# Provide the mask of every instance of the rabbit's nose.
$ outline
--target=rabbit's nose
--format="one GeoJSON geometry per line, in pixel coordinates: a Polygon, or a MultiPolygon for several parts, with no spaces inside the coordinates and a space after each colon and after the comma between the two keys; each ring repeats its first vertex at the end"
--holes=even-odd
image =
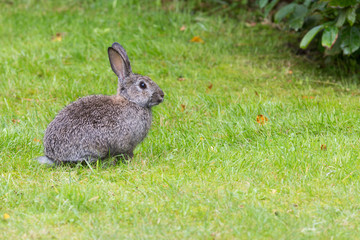
{"type": "Polygon", "coordinates": [[[157,94],[157,102],[158,104],[162,102],[163,102],[164,98],[164,93],[161,89],[157,94]]]}

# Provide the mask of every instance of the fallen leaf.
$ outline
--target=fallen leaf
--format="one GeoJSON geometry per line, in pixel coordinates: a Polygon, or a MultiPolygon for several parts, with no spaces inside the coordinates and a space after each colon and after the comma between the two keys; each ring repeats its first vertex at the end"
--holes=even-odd
{"type": "Polygon", "coordinates": [[[18,119],[12,119],[12,122],[15,124],[19,123],[21,121],[18,119]]]}
{"type": "Polygon", "coordinates": [[[23,100],[28,101],[33,101],[33,99],[25,98],[23,98],[23,100]]]}
{"type": "Polygon", "coordinates": [[[180,31],[185,31],[186,30],[186,26],[184,25],[182,25],[180,29],[180,31]]]}
{"type": "Polygon", "coordinates": [[[190,42],[203,43],[204,43],[204,40],[199,37],[201,36],[197,36],[193,37],[190,41],[190,42]]]}
{"type": "Polygon", "coordinates": [[[88,202],[94,201],[100,198],[98,197],[100,196],[96,196],[88,200],[88,202]]]}
{"type": "Polygon", "coordinates": [[[258,92],[256,91],[255,90],[255,95],[258,96],[259,96],[258,92]]]}
{"type": "Polygon", "coordinates": [[[178,81],[185,81],[185,78],[180,76],[178,79],[178,81]]]}
{"type": "Polygon", "coordinates": [[[256,119],[256,120],[260,125],[264,125],[268,120],[268,118],[266,116],[262,115],[258,115],[256,119]]]}
{"type": "Polygon", "coordinates": [[[257,23],[255,22],[246,22],[245,25],[247,27],[253,27],[257,25],[257,23]]]}
{"type": "Polygon", "coordinates": [[[274,194],[278,191],[275,189],[271,189],[271,193],[274,194]]]}
{"type": "Polygon", "coordinates": [[[274,25],[269,19],[265,18],[264,19],[261,23],[263,25],[274,25]]]}
{"type": "Polygon", "coordinates": [[[213,85],[211,82],[207,87],[206,92],[207,93],[212,89],[213,85]]]}
{"type": "Polygon", "coordinates": [[[54,36],[52,36],[52,41],[54,42],[58,42],[62,41],[62,33],[56,33],[56,35],[54,36]]]}
{"type": "Polygon", "coordinates": [[[181,104],[181,112],[185,112],[184,111],[186,108],[187,107],[183,104],[181,104]]]}
{"type": "Polygon", "coordinates": [[[244,43],[238,43],[234,45],[236,46],[234,47],[239,47],[246,46],[246,44],[244,43]]]}
{"type": "Polygon", "coordinates": [[[8,220],[10,217],[11,216],[7,213],[6,212],[3,216],[4,221],[5,220],[8,220]]]}
{"type": "Polygon", "coordinates": [[[327,150],[327,146],[325,144],[321,144],[321,150],[327,150]]]}
{"type": "Polygon", "coordinates": [[[239,208],[244,208],[244,205],[239,205],[239,208]]]}
{"type": "Polygon", "coordinates": [[[219,232],[215,232],[211,233],[212,240],[213,239],[219,239],[221,235],[219,232]]]}
{"type": "Polygon", "coordinates": [[[303,99],[315,99],[315,97],[313,96],[302,96],[303,99]]]}
{"type": "Polygon", "coordinates": [[[290,74],[293,74],[293,72],[294,71],[290,70],[289,69],[288,74],[292,75],[290,74]]]}

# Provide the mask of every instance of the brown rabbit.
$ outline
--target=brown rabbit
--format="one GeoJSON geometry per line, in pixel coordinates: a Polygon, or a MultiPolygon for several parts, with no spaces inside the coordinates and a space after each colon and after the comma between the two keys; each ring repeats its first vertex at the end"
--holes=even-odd
{"type": "Polygon", "coordinates": [[[119,43],[114,43],[108,50],[109,59],[112,69],[118,77],[118,86],[117,95],[113,96],[97,95],[88,96],[81,98],[62,109],[52,122],[47,127],[44,138],[44,148],[45,156],[39,157],[38,162],[45,164],[50,164],[66,162],[94,161],[112,156],[121,156],[127,159],[133,157],[133,150],[146,136],[151,126],[152,118],[151,107],[160,104],[164,98],[164,94],[157,84],[148,77],[132,73],[130,62],[125,50],[119,43]]]}

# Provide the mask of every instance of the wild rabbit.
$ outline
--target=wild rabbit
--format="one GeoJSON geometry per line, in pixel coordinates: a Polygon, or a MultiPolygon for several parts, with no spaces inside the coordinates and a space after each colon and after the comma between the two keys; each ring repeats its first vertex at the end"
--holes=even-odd
{"type": "Polygon", "coordinates": [[[111,68],[118,77],[118,87],[116,96],[94,95],[88,96],[81,98],[62,109],[54,119],[47,127],[43,141],[45,156],[39,157],[38,162],[45,164],[52,164],[64,162],[76,162],[87,161],[92,162],[112,156],[121,156],[127,159],[132,158],[134,149],[146,136],[150,128],[152,119],[151,107],[160,104],[164,98],[164,94],[160,87],[148,77],[133,73],[131,67],[129,59],[125,50],[120,44],[115,42],[112,46],[108,48],[108,52],[111,68]]]}

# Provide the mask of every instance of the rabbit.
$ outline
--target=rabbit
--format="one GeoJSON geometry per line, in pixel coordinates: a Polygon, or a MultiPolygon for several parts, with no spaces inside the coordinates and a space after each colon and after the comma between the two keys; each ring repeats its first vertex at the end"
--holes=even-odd
{"type": "Polygon", "coordinates": [[[85,161],[92,162],[109,157],[119,156],[127,160],[133,158],[133,152],[135,148],[146,136],[150,128],[152,120],[152,115],[151,108],[156,105],[160,104],[164,99],[164,93],[157,84],[148,77],[133,73],[131,67],[129,59],[125,50],[119,43],[115,42],[107,49],[111,67],[118,78],[118,85],[117,94],[113,96],[99,95],[92,95],[81,98],[63,108],[48,126],[43,139],[45,156],[37,158],[39,163],[52,165],[64,162],[80,162],[85,161]]]}

